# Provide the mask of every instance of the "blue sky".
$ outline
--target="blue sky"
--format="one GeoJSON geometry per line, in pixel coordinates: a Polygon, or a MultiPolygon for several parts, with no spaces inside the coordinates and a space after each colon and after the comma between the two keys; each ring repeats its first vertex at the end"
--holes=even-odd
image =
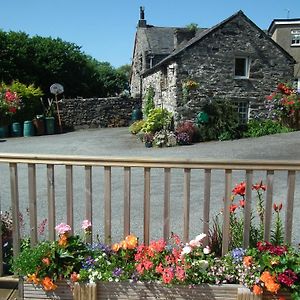
{"type": "Polygon", "coordinates": [[[197,23],[199,27],[211,27],[239,10],[243,10],[246,15],[262,29],[267,29],[274,18],[300,18],[300,0],[212,0],[208,1],[200,0],[80,0],[9,0],[1,2],[0,30],[9,31],[24,31],[31,36],[38,35],[46,37],[50,36],[54,38],[58,37],[66,41],[74,43],[82,47],[82,51],[100,61],[107,61],[117,67],[131,62],[134,38],[137,22],[139,18],[139,7],[144,6],[147,23],[158,26],[183,27],[191,23],[197,23]]]}

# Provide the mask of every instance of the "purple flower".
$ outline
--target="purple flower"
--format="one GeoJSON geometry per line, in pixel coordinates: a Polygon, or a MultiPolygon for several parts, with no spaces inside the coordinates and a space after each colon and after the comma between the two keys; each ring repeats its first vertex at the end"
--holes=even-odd
{"type": "Polygon", "coordinates": [[[95,263],[95,260],[91,257],[90,256],[86,258],[85,262],[82,263],[82,268],[85,269],[93,268],[95,263]]]}
{"type": "Polygon", "coordinates": [[[123,272],[122,268],[116,268],[113,272],[113,276],[118,277],[123,273],[123,272]]]}
{"type": "Polygon", "coordinates": [[[235,263],[238,262],[242,261],[243,256],[245,255],[246,250],[245,250],[241,248],[236,248],[232,250],[232,256],[233,260],[235,263]]]}

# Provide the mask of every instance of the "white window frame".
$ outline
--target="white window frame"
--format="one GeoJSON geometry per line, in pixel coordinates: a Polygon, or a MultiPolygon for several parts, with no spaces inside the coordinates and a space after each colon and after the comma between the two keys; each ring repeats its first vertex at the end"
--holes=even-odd
{"type": "Polygon", "coordinates": [[[250,64],[251,62],[249,57],[241,56],[237,56],[236,58],[235,56],[234,67],[234,78],[237,79],[249,79],[250,71],[250,64]],[[245,74],[243,75],[236,75],[236,60],[238,59],[243,59],[245,60],[245,64],[244,68],[245,70],[245,74]]]}
{"type": "Polygon", "coordinates": [[[248,122],[249,116],[249,103],[246,101],[235,101],[234,104],[236,106],[239,117],[239,123],[242,124],[246,124],[248,122]]]}
{"type": "Polygon", "coordinates": [[[293,29],[295,30],[291,30],[291,46],[300,46],[300,29],[293,29]]]}

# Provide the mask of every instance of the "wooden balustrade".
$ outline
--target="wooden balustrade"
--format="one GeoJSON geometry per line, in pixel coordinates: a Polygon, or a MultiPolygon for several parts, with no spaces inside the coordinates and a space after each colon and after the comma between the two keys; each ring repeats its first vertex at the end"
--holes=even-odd
{"type": "MultiPolygon", "coordinates": [[[[38,243],[38,211],[37,206],[40,201],[47,201],[48,217],[48,239],[55,240],[55,229],[57,214],[56,186],[65,184],[65,210],[66,221],[73,229],[75,220],[74,215],[74,168],[78,166],[84,166],[83,176],[84,200],[85,212],[82,212],[83,217],[93,222],[93,212],[95,204],[93,190],[93,183],[100,181],[94,177],[94,169],[103,168],[103,232],[105,242],[110,243],[113,237],[112,230],[113,168],[122,168],[123,178],[117,178],[118,184],[123,185],[124,201],[119,200],[118,204],[123,206],[123,225],[122,234],[125,236],[131,233],[131,211],[133,189],[132,182],[135,169],[142,169],[143,175],[139,182],[143,187],[143,195],[140,204],[143,214],[143,241],[148,244],[151,238],[151,196],[153,169],[163,169],[163,175],[161,179],[161,190],[162,200],[161,204],[163,211],[161,224],[155,224],[163,229],[163,238],[167,239],[171,234],[172,192],[173,169],[182,169],[182,204],[183,210],[175,212],[176,221],[181,222],[183,240],[187,242],[190,238],[191,214],[192,177],[195,170],[203,175],[203,185],[196,190],[198,202],[202,201],[203,212],[199,211],[199,217],[202,221],[202,229],[204,233],[208,234],[210,227],[213,189],[212,176],[216,170],[224,170],[223,234],[222,249],[223,254],[228,251],[230,236],[229,226],[231,197],[233,186],[233,173],[240,170],[245,172],[240,181],[245,181],[246,185],[244,216],[244,247],[249,246],[251,214],[253,208],[252,187],[255,171],[266,171],[266,176],[264,181],[267,186],[265,205],[264,234],[264,240],[270,240],[275,171],[284,171],[287,175],[285,215],[284,223],[285,233],[285,242],[291,243],[294,217],[296,182],[296,174],[300,169],[300,161],[231,160],[205,160],[163,159],[68,156],[11,154],[0,154],[0,166],[8,166],[7,174],[10,179],[10,193],[13,222],[13,246],[14,254],[19,253],[21,239],[19,219],[20,199],[18,168],[27,164],[28,174],[28,180],[27,184],[31,245],[38,243]],[[40,164],[46,166],[45,180],[47,189],[47,199],[38,199],[37,194],[37,168],[40,164]],[[65,167],[65,182],[56,182],[56,167],[60,165],[65,167]]],[[[93,234],[86,241],[92,242],[93,234]]]]}

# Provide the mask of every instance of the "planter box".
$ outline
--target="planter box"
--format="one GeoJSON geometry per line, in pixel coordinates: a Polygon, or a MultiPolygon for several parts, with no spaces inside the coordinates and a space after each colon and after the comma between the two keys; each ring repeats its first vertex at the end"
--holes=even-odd
{"type": "Polygon", "coordinates": [[[66,281],[59,281],[55,283],[59,286],[58,287],[55,291],[45,292],[41,286],[35,286],[35,285],[31,283],[27,283],[20,279],[19,286],[19,299],[30,300],[43,300],[47,299],[64,300],[73,300],[73,293],[70,286],[68,285],[66,281]]]}
{"type": "Polygon", "coordinates": [[[264,300],[279,299],[279,296],[285,296],[286,300],[291,299],[289,294],[283,294],[275,295],[267,294],[262,297],[253,295],[250,290],[240,285],[233,284],[215,285],[204,284],[195,286],[167,286],[162,284],[148,283],[111,282],[102,282],[95,284],[76,284],[72,292],[67,282],[57,282],[58,288],[52,292],[45,292],[41,287],[37,287],[32,284],[26,283],[22,283],[20,290],[20,299],[31,300],[59,299],[63,300],[132,300],[145,299],[182,300],[186,299],[193,300],[211,300],[215,299],[234,300],[264,300]]]}

